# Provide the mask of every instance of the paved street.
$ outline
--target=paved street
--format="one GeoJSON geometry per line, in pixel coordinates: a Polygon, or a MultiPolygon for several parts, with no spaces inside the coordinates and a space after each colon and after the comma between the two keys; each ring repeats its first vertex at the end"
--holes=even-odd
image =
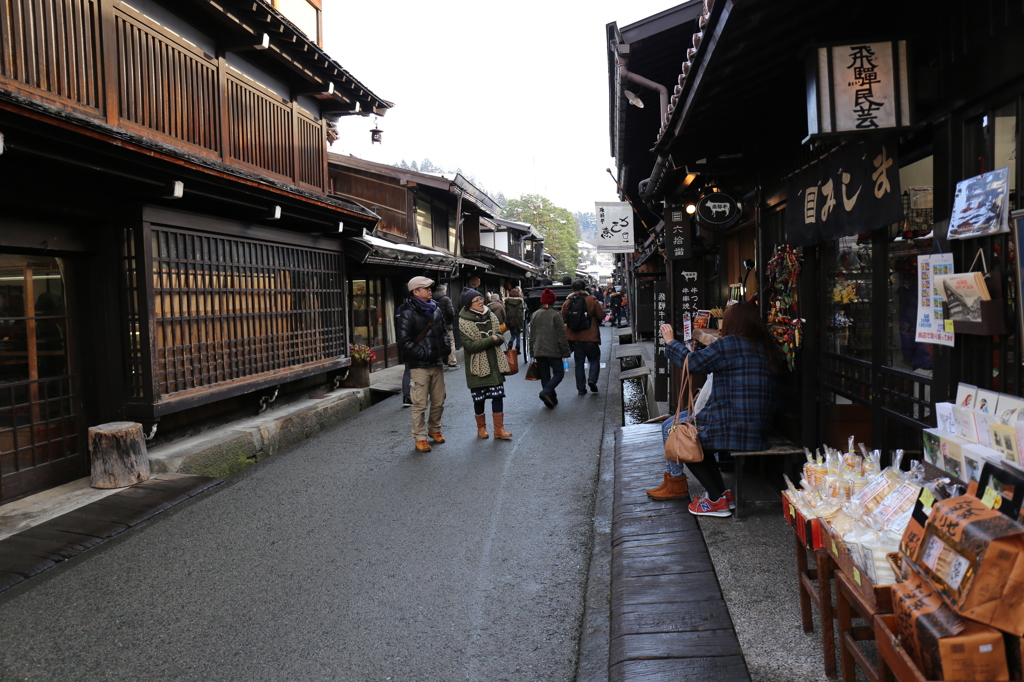
{"type": "MultiPolygon", "coordinates": [[[[463,370],[447,373],[448,400],[442,428],[449,441],[426,454],[415,453],[410,435],[410,413],[393,397],[322,434],[229,480],[227,484],[0,596],[0,680],[572,680],[575,676],[592,532],[592,515],[609,373],[602,371],[600,395],[577,396],[571,362],[555,410],[546,409],[537,397],[538,385],[517,375],[506,383],[506,426],[514,435],[513,441],[478,440],[463,370]]],[[[603,352],[607,363],[611,329],[604,328],[603,352]]]]}

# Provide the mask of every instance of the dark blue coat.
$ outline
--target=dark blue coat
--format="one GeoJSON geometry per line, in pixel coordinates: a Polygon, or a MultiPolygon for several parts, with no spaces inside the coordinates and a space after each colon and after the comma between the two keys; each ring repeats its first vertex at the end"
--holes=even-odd
{"type": "Polygon", "coordinates": [[[697,374],[714,373],[712,394],[696,418],[702,446],[706,453],[720,450],[733,451],[748,451],[765,449],[767,445],[766,437],[773,414],[773,381],[764,348],[741,336],[731,335],[722,338],[702,350],[690,353],[682,343],[673,341],[666,345],[666,357],[680,368],[688,354],[690,372],[697,374]]]}

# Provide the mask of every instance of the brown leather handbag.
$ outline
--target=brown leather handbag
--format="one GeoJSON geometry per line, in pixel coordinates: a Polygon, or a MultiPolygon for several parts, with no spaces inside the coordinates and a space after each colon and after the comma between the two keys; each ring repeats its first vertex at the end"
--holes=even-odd
{"type": "Polygon", "coordinates": [[[519,370],[518,355],[518,350],[513,348],[509,348],[504,351],[509,367],[509,371],[502,373],[506,376],[511,376],[517,374],[519,370]]]}
{"type": "Polygon", "coordinates": [[[664,451],[666,460],[681,464],[703,461],[704,455],[699,438],[699,433],[694,412],[694,399],[692,389],[692,380],[689,370],[687,357],[683,365],[683,373],[679,398],[677,402],[677,411],[674,419],[676,423],[671,427],[665,445],[664,451]],[[679,418],[683,402],[684,396],[688,396],[688,417],[680,423],[679,418]]]}

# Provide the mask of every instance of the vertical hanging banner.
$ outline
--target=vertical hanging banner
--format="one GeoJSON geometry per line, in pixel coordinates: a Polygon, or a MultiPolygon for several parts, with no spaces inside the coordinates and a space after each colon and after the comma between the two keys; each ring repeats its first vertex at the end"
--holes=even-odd
{"type": "Polygon", "coordinates": [[[918,271],[919,293],[917,323],[915,341],[950,346],[954,346],[954,332],[946,330],[946,321],[943,316],[942,298],[935,284],[935,277],[953,274],[953,254],[945,254],[923,255],[918,257],[918,271]]]}
{"type": "Polygon", "coordinates": [[[600,252],[634,253],[633,209],[628,202],[596,202],[597,234],[596,248],[600,252]]]}

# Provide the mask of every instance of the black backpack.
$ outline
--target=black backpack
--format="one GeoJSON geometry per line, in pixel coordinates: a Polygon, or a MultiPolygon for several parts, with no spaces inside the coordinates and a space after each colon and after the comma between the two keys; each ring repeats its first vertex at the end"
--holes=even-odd
{"type": "Polygon", "coordinates": [[[570,330],[578,332],[589,329],[591,322],[587,307],[586,296],[582,295],[575,295],[570,297],[566,315],[566,323],[570,330]]]}

